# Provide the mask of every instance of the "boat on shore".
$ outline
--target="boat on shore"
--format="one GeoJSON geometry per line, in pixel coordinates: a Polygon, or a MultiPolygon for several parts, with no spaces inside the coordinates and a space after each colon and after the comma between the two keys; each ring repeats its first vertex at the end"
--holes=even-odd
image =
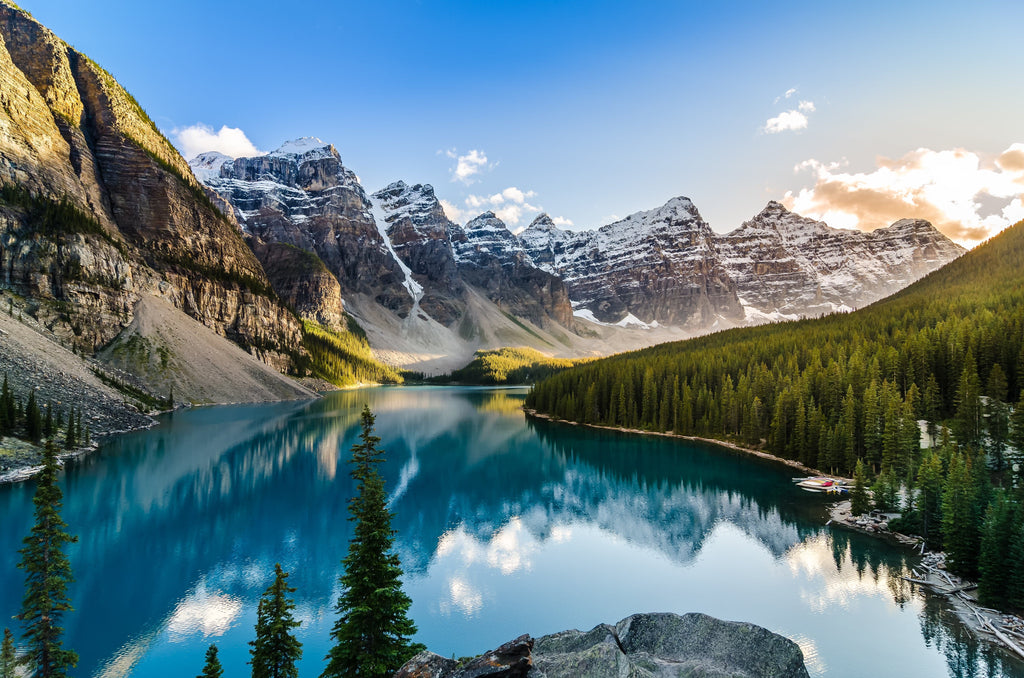
{"type": "Polygon", "coordinates": [[[814,492],[820,492],[836,494],[845,494],[849,492],[849,486],[847,480],[833,478],[823,476],[794,478],[793,479],[797,486],[807,491],[814,492]]]}

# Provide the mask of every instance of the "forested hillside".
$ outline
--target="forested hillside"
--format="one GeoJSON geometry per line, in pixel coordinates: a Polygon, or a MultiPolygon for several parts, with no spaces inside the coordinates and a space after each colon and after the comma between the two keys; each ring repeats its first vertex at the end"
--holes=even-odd
{"type": "Polygon", "coordinates": [[[1002,464],[1010,408],[1000,404],[1016,399],[1024,385],[1024,223],[1018,224],[898,294],[854,313],[804,321],[734,330],[608,358],[554,375],[535,386],[527,406],[569,420],[735,440],[829,471],[850,474],[860,458],[876,470],[890,467],[902,478],[914,465],[920,441],[916,419],[938,422],[951,420],[958,444],[977,450],[985,442],[997,467],[1002,464]]]}

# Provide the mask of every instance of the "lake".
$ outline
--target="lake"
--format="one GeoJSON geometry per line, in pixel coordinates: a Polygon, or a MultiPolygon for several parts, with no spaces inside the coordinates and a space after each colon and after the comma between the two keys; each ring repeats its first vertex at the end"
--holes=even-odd
{"type": "MultiPolygon", "coordinates": [[[[70,464],[60,480],[65,493],[63,517],[80,540],[68,549],[75,575],[65,641],[82,656],[75,676],[191,676],[200,673],[206,646],[217,642],[227,678],[246,676],[258,597],[270,582],[276,561],[291,573],[304,652],[299,675],[316,678],[325,665],[341,569],[351,531],[346,502],[355,490],[346,466],[364,402],[372,408],[387,460],[379,467],[386,481],[418,641],[446,657],[478,654],[526,632],[535,636],[616,621],[637,611],[699,612],[759,624],[798,641],[814,676],[1024,676],[1022,663],[977,645],[940,602],[900,578],[916,562],[908,550],[869,537],[823,526],[827,498],[796,489],[787,467],[715,446],[528,420],[520,409],[526,390],[436,387],[386,387],[339,392],[313,402],[200,408],[167,415],[155,429],[109,439],[97,453],[70,464]]],[[[23,579],[16,552],[32,523],[32,482],[0,487],[0,615],[6,621],[19,610],[23,579]]]]}

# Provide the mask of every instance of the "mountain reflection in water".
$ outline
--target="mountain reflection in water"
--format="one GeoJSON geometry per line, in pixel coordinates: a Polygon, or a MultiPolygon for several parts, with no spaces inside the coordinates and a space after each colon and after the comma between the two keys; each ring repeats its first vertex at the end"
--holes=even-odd
{"type": "MultiPolygon", "coordinates": [[[[108,441],[98,453],[72,464],[64,477],[66,520],[80,539],[70,553],[77,580],[70,593],[77,612],[67,615],[67,642],[81,653],[80,675],[180,676],[198,674],[206,645],[218,642],[227,677],[245,675],[258,595],[268,584],[275,561],[291,572],[304,651],[300,675],[319,675],[326,654],[342,558],[351,532],[346,503],[355,489],[346,466],[364,402],[374,411],[387,460],[382,465],[419,640],[445,656],[477,653],[527,631],[537,635],[573,627],[586,629],[640,611],[695,611],[762,624],[800,642],[813,675],[1024,676],[1019,664],[978,647],[948,616],[939,601],[926,601],[900,578],[907,568],[907,552],[866,537],[822,527],[824,497],[798,491],[789,480],[791,469],[728,450],[658,437],[639,437],[525,419],[520,407],[525,390],[420,387],[347,390],[313,402],[198,409],[169,415],[159,428],[108,441]]],[[[5,525],[0,541],[0,594],[0,614],[16,615],[21,597],[17,550],[31,523],[31,483],[0,488],[0,505],[5,525]]]]}

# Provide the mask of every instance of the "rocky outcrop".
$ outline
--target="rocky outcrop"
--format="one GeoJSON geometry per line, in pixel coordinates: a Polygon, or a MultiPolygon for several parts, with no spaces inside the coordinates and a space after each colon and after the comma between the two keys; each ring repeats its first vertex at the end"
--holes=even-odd
{"type": "Polygon", "coordinates": [[[378,203],[375,215],[390,241],[396,256],[405,264],[423,291],[418,304],[423,311],[443,325],[451,325],[466,311],[462,299],[464,285],[458,274],[451,241],[453,230],[459,228],[447,218],[430,185],[415,184],[411,186],[402,181],[397,181],[374,193],[373,197],[378,203]]]}
{"type": "Polygon", "coordinates": [[[927,221],[906,219],[870,232],[831,228],[827,224],[794,214],[773,200],[755,217],[730,233],[717,237],[715,246],[725,268],[737,286],[737,292],[747,309],[770,319],[816,315],[862,307],[897,291],[961,255],[965,250],[941,234],[927,221]]]}
{"type": "Polygon", "coordinates": [[[284,243],[254,241],[253,249],[263,266],[274,291],[302,317],[336,331],[345,331],[348,325],[344,320],[344,310],[341,287],[338,281],[325,264],[315,253],[284,243]]]}
{"type": "Polygon", "coordinates": [[[516,316],[526,318],[543,327],[552,319],[564,326],[569,327],[572,321],[572,309],[565,284],[560,278],[538,267],[524,248],[521,242],[493,212],[486,212],[453,231],[452,243],[459,272],[465,282],[484,290],[489,299],[516,316]]]}
{"type": "Polygon", "coordinates": [[[864,306],[897,291],[961,255],[965,251],[923,220],[902,220],[889,227],[867,232],[829,228],[826,224],[791,213],[774,201],[753,219],[725,236],[713,233],[687,198],[676,198],[656,210],[638,213],[595,231],[569,232],[558,229],[546,214],[539,216],[518,238],[536,265],[564,278],[577,314],[608,323],[655,322],[686,327],[695,330],[812,316],[864,306]]]}
{"type": "MultiPolygon", "coordinates": [[[[258,243],[282,243],[315,253],[335,276],[344,294],[367,295],[386,308],[404,316],[412,307],[413,299],[406,285],[406,276],[378,228],[371,210],[372,205],[354,173],[344,166],[335,147],[312,137],[289,141],[268,155],[231,159],[221,154],[205,153],[193,158],[191,165],[197,176],[230,204],[241,227],[254,241],[254,249],[259,249],[258,243]]],[[[325,306],[330,300],[309,300],[310,305],[325,306]]]]}
{"type": "Polygon", "coordinates": [[[734,283],[719,261],[714,245],[715,236],[688,198],[673,198],[659,209],[638,213],[594,231],[568,232],[555,228],[545,214],[539,217],[519,236],[527,251],[539,266],[564,279],[576,312],[587,311],[600,322],[617,323],[631,315],[643,322],[666,324],[697,329],[708,327],[717,319],[740,320],[743,314],[734,283]]]}
{"type": "Polygon", "coordinates": [[[733,678],[804,678],[808,675],[800,648],[792,641],[753,624],[723,621],[700,613],[680,614],[633,614],[614,626],[602,624],[587,632],[573,630],[542,637],[534,641],[527,636],[522,636],[463,665],[426,651],[419,654],[398,671],[393,678],[475,678],[479,676],[546,678],[618,678],[625,676],[636,678],[733,678]]]}
{"type": "Polygon", "coordinates": [[[158,294],[221,335],[228,337],[283,370],[290,362],[289,352],[301,342],[298,320],[273,297],[262,268],[236,228],[211,203],[185,163],[136,102],[107,72],[73,49],[23,11],[0,2],[0,181],[6,187],[0,203],[0,263],[3,285],[28,298],[33,312],[57,339],[89,353],[110,341],[130,320],[137,301],[145,294],[158,294]]]}

